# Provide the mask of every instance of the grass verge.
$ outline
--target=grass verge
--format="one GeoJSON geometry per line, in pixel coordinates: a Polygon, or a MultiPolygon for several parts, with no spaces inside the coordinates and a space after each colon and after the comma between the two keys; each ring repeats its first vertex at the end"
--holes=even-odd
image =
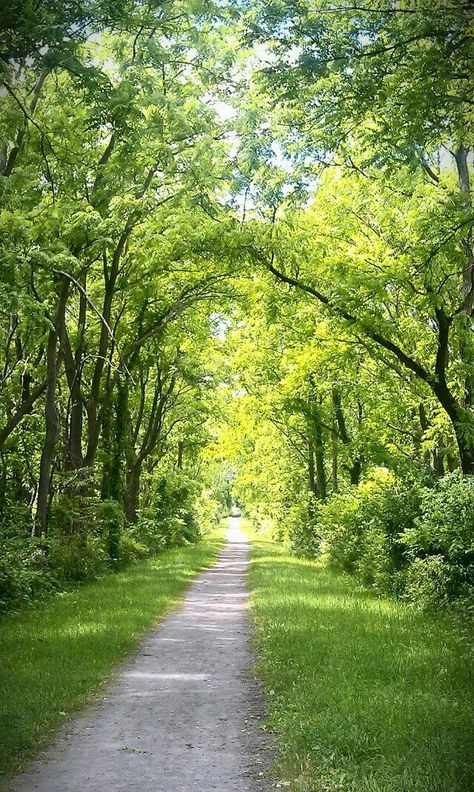
{"type": "Polygon", "coordinates": [[[210,564],[223,544],[223,526],[197,544],[167,551],[159,556],[71,591],[56,595],[45,602],[25,607],[20,613],[5,617],[0,622],[0,771],[2,775],[19,769],[30,756],[49,742],[55,729],[99,690],[119,660],[136,646],[140,638],[164,616],[177,602],[199,570],[210,564]]]}
{"type": "Polygon", "coordinates": [[[442,619],[421,614],[401,603],[376,597],[357,588],[357,583],[310,562],[291,556],[277,543],[255,539],[252,547],[249,585],[259,659],[257,669],[269,699],[269,728],[275,732],[276,764],[274,769],[281,786],[295,792],[471,792],[474,788],[474,765],[472,747],[474,728],[473,712],[472,645],[465,630],[442,619]]]}

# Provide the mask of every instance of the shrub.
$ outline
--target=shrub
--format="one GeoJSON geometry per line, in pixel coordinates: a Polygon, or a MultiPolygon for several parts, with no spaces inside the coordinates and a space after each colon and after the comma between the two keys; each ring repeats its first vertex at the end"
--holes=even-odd
{"type": "Polygon", "coordinates": [[[436,604],[445,604],[447,600],[446,594],[449,582],[448,570],[444,557],[437,555],[421,558],[414,557],[407,569],[405,577],[404,598],[423,609],[431,607],[436,604]]]}
{"type": "Polygon", "coordinates": [[[394,474],[383,468],[379,468],[372,471],[362,483],[345,493],[334,496],[319,506],[319,527],[324,538],[323,547],[327,558],[332,565],[347,572],[357,574],[364,583],[381,592],[399,593],[403,585],[403,577],[400,573],[408,563],[401,535],[412,527],[420,508],[419,487],[411,481],[397,479],[394,474]]]}
{"type": "Polygon", "coordinates": [[[32,600],[42,594],[53,590],[59,586],[59,582],[53,571],[49,567],[45,544],[38,539],[28,537],[5,540],[0,547],[0,609],[4,610],[15,607],[23,602],[32,600]]]}
{"type": "Polygon", "coordinates": [[[320,553],[321,539],[318,529],[317,512],[317,504],[313,501],[313,516],[308,517],[308,508],[299,504],[289,507],[286,511],[282,521],[285,525],[285,530],[290,540],[293,551],[298,555],[313,558],[317,557],[320,553]]]}
{"type": "Polygon", "coordinates": [[[47,554],[48,564],[54,572],[55,577],[64,582],[80,582],[103,575],[109,569],[109,558],[107,542],[103,537],[83,534],[61,535],[55,534],[47,538],[47,554]]]}
{"type": "Polygon", "coordinates": [[[424,604],[438,604],[458,598],[468,598],[474,595],[474,482],[471,477],[462,477],[460,473],[451,473],[435,483],[433,488],[423,490],[421,497],[421,513],[412,527],[405,532],[403,538],[410,564],[406,596],[411,599],[420,598],[424,604]]]}
{"type": "Polygon", "coordinates": [[[161,541],[161,548],[180,545],[198,540],[200,533],[200,527],[197,514],[198,510],[199,488],[186,474],[181,471],[167,472],[155,485],[150,495],[150,505],[142,511],[138,524],[142,532],[144,527],[152,542],[161,541]]]}
{"type": "Polygon", "coordinates": [[[122,533],[125,520],[123,506],[115,500],[111,500],[97,501],[93,506],[91,516],[97,533],[104,538],[107,543],[108,554],[113,563],[122,558],[121,541],[122,543],[122,533]]]}
{"type": "Polygon", "coordinates": [[[342,494],[335,495],[318,506],[316,527],[311,529],[323,535],[322,549],[325,557],[333,567],[355,575],[366,585],[381,593],[390,593],[403,598],[421,607],[445,605],[456,600],[463,608],[472,607],[474,590],[474,481],[457,473],[450,474],[428,486],[406,479],[400,479],[386,469],[376,469],[359,485],[342,494]]]}
{"type": "Polygon", "coordinates": [[[163,534],[161,527],[157,520],[141,516],[135,525],[126,531],[127,540],[135,542],[148,550],[149,554],[156,554],[162,551],[166,546],[166,538],[163,534]]]}
{"type": "Polygon", "coordinates": [[[152,553],[148,545],[138,540],[133,534],[133,528],[132,530],[124,532],[121,539],[120,556],[120,566],[127,566],[149,557],[152,553]]]}

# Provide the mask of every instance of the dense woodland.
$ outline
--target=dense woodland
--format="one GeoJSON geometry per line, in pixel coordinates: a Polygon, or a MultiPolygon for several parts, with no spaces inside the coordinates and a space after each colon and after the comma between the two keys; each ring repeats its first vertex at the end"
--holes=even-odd
{"type": "Polygon", "coordinates": [[[236,500],[253,521],[290,540],[296,549],[357,575],[368,585],[422,605],[471,607],[474,563],[474,216],[472,200],[473,104],[473,8],[469,0],[411,0],[315,1],[108,0],[8,2],[1,9],[0,189],[1,193],[0,510],[1,525],[0,600],[7,607],[132,562],[173,544],[193,541],[236,500]]]}

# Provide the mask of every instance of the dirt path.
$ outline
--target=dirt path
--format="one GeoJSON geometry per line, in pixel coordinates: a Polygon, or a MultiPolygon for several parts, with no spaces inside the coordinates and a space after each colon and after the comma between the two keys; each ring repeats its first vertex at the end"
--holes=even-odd
{"type": "Polygon", "coordinates": [[[245,576],[248,563],[248,548],[239,529],[238,518],[232,518],[227,544],[215,566],[198,577],[190,589],[181,608],[165,620],[142,644],[139,652],[122,670],[119,676],[107,689],[103,700],[75,722],[68,735],[60,736],[53,747],[16,779],[11,789],[15,792],[120,792],[135,790],[143,792],[230,792],[259,791],[268,788],[260,775],[268,763],[268,749],[259,725],[261,699],[258,687],[250,672],[253,659],[249,646],[249,627],[246,606],[245,576]]]}

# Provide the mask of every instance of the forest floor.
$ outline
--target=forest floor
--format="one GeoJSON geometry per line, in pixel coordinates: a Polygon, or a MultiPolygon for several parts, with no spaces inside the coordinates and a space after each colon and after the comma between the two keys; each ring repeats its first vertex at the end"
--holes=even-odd
{"type": "Polygon", "coordinates": [[[145,792],[211,792],[241,792],[265,789],[266,785],[264,770],[270,756],[268,740],[259,726],[263,708],[258,685],[250,672],[253,664],[247,610],[246,574],[248,563],[248,547],[235,519],[229,530],[228,540],[215,565],[198,576],[186,595],[181,608],[170,615],[142,642],[136,655],[129,659],[103,694],[102,700],[72,722],[51,747],[7,787],[16,792],[130,792],[135,789],[145,792]]]}

